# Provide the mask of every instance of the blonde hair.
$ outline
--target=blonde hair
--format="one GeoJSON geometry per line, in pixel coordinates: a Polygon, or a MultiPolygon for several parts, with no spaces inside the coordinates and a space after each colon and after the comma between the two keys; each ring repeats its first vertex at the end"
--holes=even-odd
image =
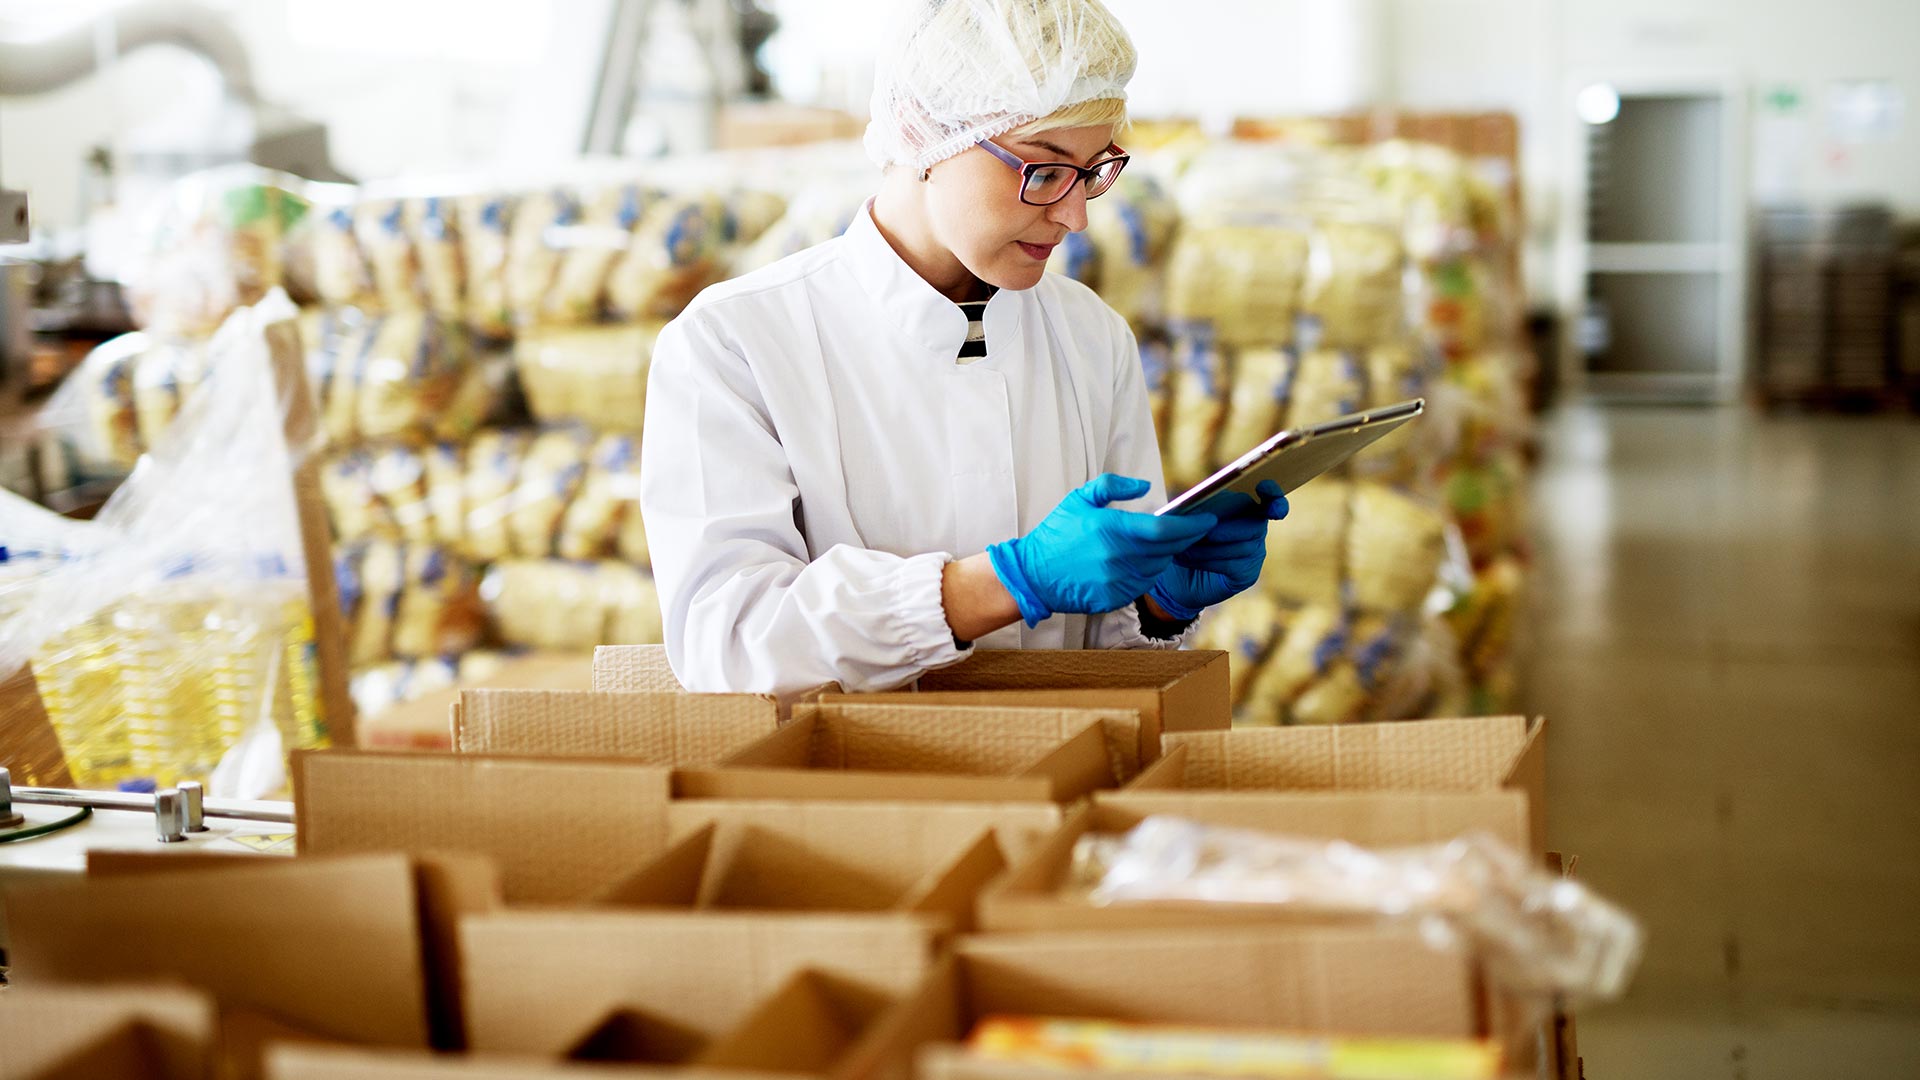
{"type": "Polygon", "coordinates": [[[1019,139],[1053,130],[1083,127],[1110,127],[1115,138],[1130,125],[1130,119],[1124,98],[1104,97],[1079,102],[1059,109],[1048,115],[1028,122],[1009,131],[1011,138],[1019,139]]]}

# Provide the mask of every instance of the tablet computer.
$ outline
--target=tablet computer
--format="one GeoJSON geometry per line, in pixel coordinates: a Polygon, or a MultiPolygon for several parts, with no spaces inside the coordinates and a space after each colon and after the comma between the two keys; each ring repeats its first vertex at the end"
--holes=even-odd
{"type": "Polygon", "coordinates": [[[1203,509],[1204,502],[1225,492],[1239,492],[1258,499],[1257,488],[1262,481],[1273,480],[1288,495],[1315,477],[1347,460],[1360,450],[1424,412],[1425,399],[1414,399],[1300,428],[1281,431],[1156,511],[1160,515],[1188,513],[1203,509]]]}

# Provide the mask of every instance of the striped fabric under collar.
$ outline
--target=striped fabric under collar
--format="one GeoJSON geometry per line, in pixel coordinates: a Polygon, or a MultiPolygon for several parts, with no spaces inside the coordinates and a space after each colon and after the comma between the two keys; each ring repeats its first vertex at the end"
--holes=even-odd
{"type": "Polygon", "coordinates": [[[984,312],[988,301],[959,302],[958,305],[969,321],[967,336],[961,345],[957,358],[963,363],[986,357],[986,345],[984,323],[984,312]]]}

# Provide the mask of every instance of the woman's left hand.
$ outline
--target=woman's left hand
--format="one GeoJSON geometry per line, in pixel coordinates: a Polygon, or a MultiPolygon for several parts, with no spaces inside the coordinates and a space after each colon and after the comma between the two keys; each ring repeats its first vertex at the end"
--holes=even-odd
{"type": "Polygon", "coordinates": [[[1264,565],[1267,523],[1284,518],[1290,509],[1284,495],[1273,481],[1264,481],[1258,486],[1259,501],[1240,493],[1210,502],[1205,509],[1219,517],[1217,526],[1175,558],[1173,564],[1157,578],[1147,597],[1174,620],[1191,621],[1205,608],[1223,602],[1255,584],[1264,565]]]}

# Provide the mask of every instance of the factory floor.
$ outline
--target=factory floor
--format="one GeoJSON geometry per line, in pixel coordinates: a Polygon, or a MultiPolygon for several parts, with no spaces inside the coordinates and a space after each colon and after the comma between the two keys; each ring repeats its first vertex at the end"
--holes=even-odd
{"type": "Polygon", "coordinates": [[[1647,958],[1627,999],[1578,1013],[1578,1046],[1593,1080],[1920,1077],[1920,422],[1910,418],[1761,416],[1744,407],[1674,408],[1577,404],[1547,415],[1533,509],[1537,556],[1525,704],[1549,717],[1549,826],[1553,847],[1579,858],[1576,876],[1640,914],[1649,933],[1647,958]]]}

